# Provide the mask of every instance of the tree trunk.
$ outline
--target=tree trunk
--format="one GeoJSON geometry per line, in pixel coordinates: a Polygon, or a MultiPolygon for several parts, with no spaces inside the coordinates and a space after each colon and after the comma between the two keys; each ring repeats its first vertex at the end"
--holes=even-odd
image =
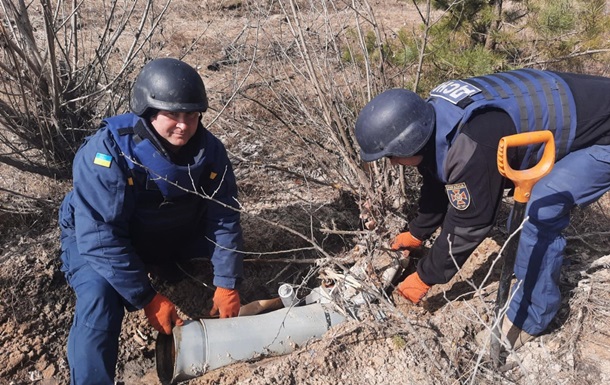
{"type": "Polygon", "coordinates": [[[494,12],[495,18],[492,22],[489,27],[486,41],[485,48],[492,51],[496,49],[496,35],[499,31],[501,26],[502,18],[502,0],[492,0],[489,4],[494,6],[494,12]]]}

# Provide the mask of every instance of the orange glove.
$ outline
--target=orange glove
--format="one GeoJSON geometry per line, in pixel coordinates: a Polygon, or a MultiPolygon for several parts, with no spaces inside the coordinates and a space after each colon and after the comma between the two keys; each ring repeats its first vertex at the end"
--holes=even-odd
{"type": "Polygon", "coordinates": [[[391,250],[397,250],[406,248],[407,249],[414,249],[418,248],[422,246],[422,241],[412,236],[410,232],[404,232],[397,235],[394,240],[391,246],[391,250]]]}
{"type": "Polygon", "coordinates": [[[184,322],[178,315],[174,304],[166,297],[158,293],[157,293],[150,303],[144,307],[145,314],[150,324],[159,332],[169,335],[171,333],[173,325],[182,326],[184,322]]]}
{"type": "Polygon", "coordinates": [[[421,300],[426,294],[431,287],[423,282],[420,278],[417,272],[415,272],[406,277],[397,287],[398,292],[404,297],[415,304],[418,304],[421,300]]]}
{"type": "Polygon", "coordinates": [[[234,289],[228,289],[220,287],[217,287],[214,294],[213,301],[213,306],[210,315],[213,316],[219,315],[220,318],[229,318],[237,316],[239,312],[240,308],[240,299],[238,291],[234,289]]]}

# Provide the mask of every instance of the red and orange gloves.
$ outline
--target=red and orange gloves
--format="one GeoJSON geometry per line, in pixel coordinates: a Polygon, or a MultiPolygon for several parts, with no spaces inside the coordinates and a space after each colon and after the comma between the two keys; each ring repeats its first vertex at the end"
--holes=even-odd
{"type": "Polygon", "coordinates": [[[404,232],[397,235],[394,240],[391,246],[391,250],[408,249],[414,249],[418,248],[422,246],[422,241],[412,236],[410,232],[404,232]]]}
{"type": "MultiPolygon", "coordinates": [[[[427,293],[430,288],[430,286],[423,282],[416,271],[408,276],[398,285],[397,290],[401,295],[413,303],[417,305],[427,293]]],[[[393,250],[407,249],[410,250],[416,249],[421,247],[423,242],[415,237],[409,232],[403,232],[396,236],[391,246],[393,250]]]]}
{"type": "Polygon", "coordinates": [[[220,318],[228,318],[235,317],[239,314],[240,306],[240,299],[238,291],[234,289],[229,289],[217,287],[214,294],[213,301],[213,306],[210,315],[213,316],[219,315],[220,318]]]}
{"type": "Polygon", "coordinates": [[[398,285],[397,289],[400,294],[407,299],[413,303],[418,304],[421,300],[427,293],[430,288],[430,286],[424,283],[420,278],[416,271],[408,276],[398,285]]]}
{"type": "Polygon", "coordinates": [[[171,334],[173,326],[182,326],[184,322],[178,315],[174,304],[166,297],[159,293],[157,293],[150,303],[144,307],[145,314],[149,322],[157,331],[168,335],[171,334]]]}

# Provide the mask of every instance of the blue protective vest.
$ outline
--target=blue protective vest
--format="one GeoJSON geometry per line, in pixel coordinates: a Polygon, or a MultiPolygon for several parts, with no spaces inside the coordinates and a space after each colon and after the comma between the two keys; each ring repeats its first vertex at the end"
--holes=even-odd
{"type": "Polygon", "coordinates": [[[136,208],[131,221],[132,241],[141,255],[150,257],[154,260],[166,254],[171,250],[178,251],[182,245],[199,233],[204,225],[201,221],[207,208],[206,200],[192,192],[210,193],[206,187],[217,176],[213,169],[213,161],[217,154],[210,138],[211,134],[206,129],[193,139],[201,141],[196,147],[202,149],[195,156],[191,165],[181,166],[172,162],[155,136],[147,129],[143,120],[132,113],[104,119],[103,123],[110,132],[122,152],[120,161],[124,161],[124,166],[129,170],[131,177],[129,183],[134,190],[136,208]],[[171,245],[162,240],[172,240],[171,245]]]}
{"type": "MultiPolygon", "coordinates": [[[[205,166],[205,159],[204,152],[206,135],[199,135],[200,142],[198,147],[202,150],[193,158],[193,164],[186,166],[181,166],[172,162],[162,145],[154,135],[146,126],[144,120],[132,114],[125,114],[106,119],[102,122],[110,131],[122,152],[128,167],[133,173],[148,174],[148,181],[153,181],[162,195],[169,199],[183,196],[196,189],[205,166]]],[[[146,187],[152,188],[149,182],[146,187]]]]}
{"type": "Polygon", "coordinates": [[[182,149],[177,160],[180,164],[173,163],[160,145],[156,145],[157,138],[143,120],[132,113],[104,119],[103,126],[80,147],[74,162],[75,187],[64,199],[60,211],[60,224],[62,231],[62,247],[77,241],[79,254],[130,303],[137,307],[144,304],[143,290],[149,285],[143,264],[165,264],[183,259],[210,256],[214,267],[214,285],[233,289],[243,275],[241,250],[243,241],[239,212],[231,208],[238,208],[236,182],[227,153],[221,141],[200,125],[197,132],[182,149]],[[195,190],[206,195],[193,194],[195,190]]]}
{"type": "MultiPolygon", "coordinates": [[[[576,108],[573,96],[567,84],[559,76],[552,72],[529,69],[521,69],[512,71],[458,80],[452,80],[441,84],[433,89],[427,101],[433,105],[436,113],[436,154],[437,176],[442,182],[447,182],[447,178],[444,174],[444,164],[448,150],[464,125],[476,110],[487,108],[497,108],[505,111],[512,119],[518,132],[549,130],[554,132],[556,148],[556,160],[560,159],[569,152],[575,135],[576,127],[576,108]]],[[[542,144],[528,146],[520,168],[526,168],[542,155],[542,144]]]]}

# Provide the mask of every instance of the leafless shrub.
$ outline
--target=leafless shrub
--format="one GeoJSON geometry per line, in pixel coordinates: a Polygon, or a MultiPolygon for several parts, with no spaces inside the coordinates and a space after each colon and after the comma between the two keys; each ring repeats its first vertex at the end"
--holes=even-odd
{"type": "Polygon", "coordinates": [[[31,171],[48,172],[69,162],[82,137],[98,123],[100,117],[115,113],[123,108],[128,96],[129,87],[125,87],[125,82],[140,63],[136,60],[155,49],[152,38],[171,1],[155,6],[153,1],[121,1],[106,3],[59,0],[55,3],[48,0],[27,3],[22,0],[1,0],[2,16],[0,27],[0,41],[2,45],[0,67],[3,73],[0,94],[0,141],[8,150],[1,160],[31,171]],[[30,154],[29,150],[40,150],[43,159],[40,163],[30,154]]]}
{"type": "Polygon", "coordinates": [[[235,36],[227,37],[224,43],[224,56],[211,64],[210,70],[231,69],[234,79],[221,93],[224,106],[210,125],[213,129],[239,128],[244,147],[253,149],[242,154],[240,160],[285,170],[308,180],[325,184],[347,192],[361,202],[364,222],[370,229],[382,225],[390,207],[396,212],[405,201],[405,194],[414,195],[416,178],[409,182],[405,181],[403,170],[393,170],[385,160],[366,165],[360,161],[359,149],[353,134],[356,118],[361,108],[373,97],[388,88],[412,86],[421,67],[417,61],[399,66],[388,60],[386,47],[387,33],[376,20],[373,8],[367,0],[351,1],[306,1],[283,0],[271,2],[255,2],[241,5],[249,23],[235,36]],[[266,147],[259,140],[262,136],[276,147],[266,147]],[[302,153],[310,153],[309,157],[293,158],[302,153]]]}

